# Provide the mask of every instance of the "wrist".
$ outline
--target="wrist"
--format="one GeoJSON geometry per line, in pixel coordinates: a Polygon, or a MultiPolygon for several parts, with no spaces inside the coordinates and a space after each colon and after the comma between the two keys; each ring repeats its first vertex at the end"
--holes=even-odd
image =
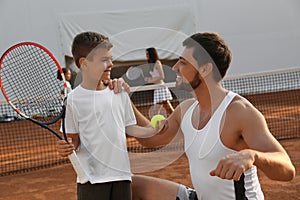
{"type": "Polygon", "coordinates": [[[256,162],[257,163],[259,159],[259,156],[257,151],[253,150],[248,150],[250,151],[250,155],[253,162],[253,164],[254,166],[256,162]]]}
{"type": "Polygon", "coordinates": [[[80,151],[81,147],[81,145],[79,143],[78,145],[75,149],[76,152],[80,151]]]}

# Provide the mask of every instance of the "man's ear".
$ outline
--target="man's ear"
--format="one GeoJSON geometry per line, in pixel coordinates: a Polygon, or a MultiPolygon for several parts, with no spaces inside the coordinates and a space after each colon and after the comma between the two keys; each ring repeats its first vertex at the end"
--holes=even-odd
{"type": "Polygon", "coordinates": [[[206,77],[207,75],[211,74],[213,70],[213,66],[212,63],[207,63],[203,65],[202,65],[200,69],[200,73],[202,77],[206,77]]]}

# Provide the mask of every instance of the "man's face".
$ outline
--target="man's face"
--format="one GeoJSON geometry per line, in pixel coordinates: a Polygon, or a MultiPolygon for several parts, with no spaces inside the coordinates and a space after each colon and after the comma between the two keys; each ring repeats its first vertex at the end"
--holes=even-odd
{"type": "Polygon", "coordinates": [[[191,91],[196,88],[200,85],[202,81],[199,77],[198,66],[197,61],[194,59],[193,54],[194,48],[192,47],[188,47],[190,48],[185,48],[182,54],[179,58],[177,62],[173,67],[173,69],[177,74],[176,82],[176,86],[180,89],[191,91]]]}

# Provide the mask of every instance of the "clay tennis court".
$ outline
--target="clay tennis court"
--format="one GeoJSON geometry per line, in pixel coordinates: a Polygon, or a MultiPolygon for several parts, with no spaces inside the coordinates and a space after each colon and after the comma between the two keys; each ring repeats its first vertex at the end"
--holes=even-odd
{"type": "MultiPolygon", "coordinates": [[[[0,177],[0,200],[15,200],[19,199],[30,200],[57,200],[76,199],[76,191],[75,176],[71,164],[66,164],[59,166],[30,172],[21,174],[2,177],[0,177]]],[[[259,171],[259,175],[266,200],[295,200],[300,199],[299,195],[300,193],[300,174],[298,172],[295,179],[289,182],[284,182],[272,181],[259,171]]],[[[187,185],[192,187],[190,179],[188,166],[186,157],[183,155],[178,160],[162,169],[153,172],[143,173],[146,175],[163,178],[187,185]]],[[[297,172],[300,170],[300,139],[289,139],[280,141],[288,152],[296,168],[297,172]]]]}
{"type": "MultiPolygon", "coordinates": [[[[18,168],[9,170],[15,170],[18,174],[0,176],[0,200],[13,200],[17,199],[34,200],[55,200],[76,199],[76,193],[75,174],[70,163],[64,163],[66,159],[60,159],[55,151],[54,145],[57,138],[26,121],[19,121],[11,123],[1,123],[0,139],[11,141],[6,146],[0,145],[0,161],[2,174],[6,166],[21,166],[26,167],[26,163],[45,160],[43,169],[38,169],[27,172],[18,172],[18,168]],[[22,130],[28,130],[28,137],[23,137],[22,130]],[[57,162],[51,168],[48,162],[57,162]],[[46,138],[46,142],[41,144],[41,138],[46,138]],[[22,151],[13,151],[17,148],[22,149],[22,151]],[[8,133],[1,130],[13,130],[8,133]],[[38,148],[43,145],[43,152],[38,148]],[[14,146],[18,143],[18,147],[14,146]]],[[[270,128],[277,138],[290,138],[279,140],[290,156],[297,171],[296,177],[293,181],[287,182],[283,182],[273,181],[269,179],[259,170],[259,175],[266,200],[300,199],[300,176],[299,172],[300,168],[300,108],[299,104],[300,94],[299,90],[294,92],[295,97],[291,98],[290,94],[285,92],[280,95],[280,102],[277,96],[268,97],[268,101],[264,101],[264,96],[255,99],[247,98],[251,101],[264,113],[268,123],[272,124],[270,128]],[[284,106],[277,106],[278,102],[284,103],[284,106]]],[[[187,160],[185,156],[180,149],[161,152],[161,157],[172,158],[168,163],[161,164],[161,159],[151,160],[151,162],[145,162],[140,158],[138,153],[131,159],[132,165],[136,164],[139,169],[145,168],[149,169],[149,163],[154,165],[157,170],[148,170],[139,174],[162,178],[177,182],[192,187],[187,160]]],[[[141,171],[136,168],[133,171],[141,171]]]]}

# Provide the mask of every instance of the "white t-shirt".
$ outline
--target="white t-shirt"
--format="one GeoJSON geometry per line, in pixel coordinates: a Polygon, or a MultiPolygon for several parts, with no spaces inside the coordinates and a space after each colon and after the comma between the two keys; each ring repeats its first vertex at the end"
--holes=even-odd
{"type": "Polygon", "coordinates": [[[88,90],[78,86],[68,95],[66,115],[65,125],[67,133],[74,133],[79,134],[80,140],[80,146],[77,155],[91,183],[99,183],[123,180],[131,180],[132,173],[131,173],[129,160],[126,143],[125,127],[131,125],[136,124],[136,121],[134,113],[130,103],[130,99],[127,93],[123,92],[116,94],[108,88],[101,90],[88,90]]]}

